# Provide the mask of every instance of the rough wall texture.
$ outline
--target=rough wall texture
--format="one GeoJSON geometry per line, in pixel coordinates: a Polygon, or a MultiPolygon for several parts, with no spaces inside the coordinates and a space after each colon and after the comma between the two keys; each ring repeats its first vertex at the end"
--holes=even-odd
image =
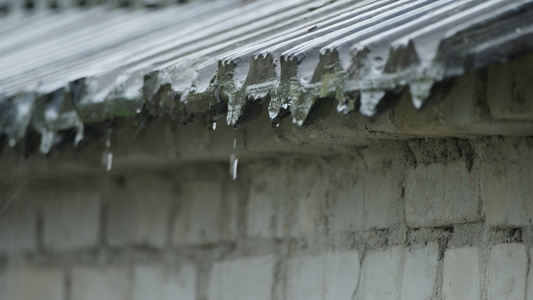
{"type": "MultiPolygon", "coordinates": [[[[173,299],[194,300],[273,300],[454,299],[533,299],[532,253],[533,239],[533,138],[531,74],[532,55],[461,76],[435,86],[429,99],[420,112],[412,106],[410,91],[403,91],[389,108],[371,119],[355,114],[344,116],[327,112],[304,130],[285,121],[273,130],[266,103],[256,106],[264,115],[234,131],[219,121],[215,131],[208,131],[212,120],[199,120],[185,128],[167,116],[157,119],[142,109],[128,120],[117,119],[85,124],[83,141],[74,149],[75,131],[62,131],[47,156],[38,154],[40,135],[32,125],[26,132],[31,116],[25,114],[23,137],[12,150],[7,147],[9,137],[0,134],[0,300],[117,300],[173,299]],[[237,179],[233,181],[228,172],[228,157],[239,158],[237,179]]],[[[72,5],[66,1],[25,1],[37,10],[49,5],[72,5]]],[[[111,1],[135,6],[163,4],[175,1],[134,1],[111,1]]],[[[23,9],[21,1],[0,1],[0,11],[10,9],[23,9]]],[[[85,4],[108,2],[88,0],[85,4]]]]}
{"type": "MultiPolygon", "coordinates": [[[[332,155],[277,155],[273,157],[243,157],[235,182],[228,175],[228,163],[199,159],[192,161],[154,163],[143,155],[138,156],[137,167],[129,167],[132,163],[117,163],[109,173],[99,164],[98,171],[70,172],[44,172],[40,164],[3,153],[3,162],[10,167],[11,177],[2,176],[0,215],[0,300],[143,299],[237,300],[254,299],[518,299],[533,298],[530,258],[533,244],[532,166],[533,160],[533,138],[492,138],[415,139],[376,143],[332,155]]],[[[251,138],[243,145],[240,131],[217,135],[204,129],[204,143],[167,148],[164,143],[151,142],[153,151],[186,151],[187,147],[207,151],[217,138],[224,140],[215,148],[227,154],[254,147],[251,138]],[[234,150],[231,143],[236,135],[238,142],[234,150]]],[[[66,163],[57,169],[68,170],[68,162],[100,156],[104,148],[102,140],[97,151],[89,147],[83,152],[67,152],[59,155],[66,163]]],[[[127,130],[116,129],[112,144],[131,138],[127,130]]]]}

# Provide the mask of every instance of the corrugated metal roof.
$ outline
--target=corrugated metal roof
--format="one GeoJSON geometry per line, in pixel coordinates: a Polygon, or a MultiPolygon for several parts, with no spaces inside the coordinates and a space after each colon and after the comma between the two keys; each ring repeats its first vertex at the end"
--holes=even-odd
{"type": "Polygon", "coordinates": [[[187,0],[0,0],[0,14],[5,14],[30,13],[41,12],[47,10],[61,11],[71,9],[75,7],[84,8],[99,6],[104,6],[108,8],[133,8],[135,9],[143,7],[148,8],[159,8],[177,3],[187,2],[187,0]]]}
{"type": "Polygon", "coordinates": [[[170,115],[183,123],[201,115],[212,122],[223,116],[229,125],[236,127],[255,118],[266,105],[274,127],[283,118],[290,115],[294,123],[304,126],[329,111],[336,103],[338,112],[345,114],[356,111],[368,116],[374,115],[402,90],[409,88],[415,108],[420,108],[430,93],[434,83],[523,54],[533,52],[533,0],[415,0],[311,1],[307,0],[265,1],[246,3],[238,1],[199,2],[152,11],[110,11],[100,8],[59,13],[45,12],[27,16],[17,14],[0,20],[0,131],[8,137],[12,146],[24,137],[29,126],[42,135],[41,151],[46,153],[55,144],[57,131],[73,128],[78,132],[76,142],[82,138],[84,123],[135,115],[145,110],[154,116],[170,115]]]}

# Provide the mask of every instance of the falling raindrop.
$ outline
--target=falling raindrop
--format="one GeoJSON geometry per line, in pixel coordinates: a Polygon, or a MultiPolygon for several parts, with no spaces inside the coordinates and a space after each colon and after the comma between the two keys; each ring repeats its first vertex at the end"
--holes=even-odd
{"type": "Polygon", "coordinates": [[[141,109],[139,107],[137,110],[136,108],[136,113],[139,114],[141,113],[141,109]]]}
{"type": "Polygon", "coordinates": [[[216,122],[212,122],[210,128],[213,132],[214,131],[216,130],[216,126],[217,126],[216,122]]]}
{"type": "MultiPolygon", "coordinates": [[[[235,153],[233,153],[230,155],[230,159],[229,168],[230,166],[229,172],[232,179],[232,180],[236,180],[237,176],[238,159],[235,153]]],[[[235,137],[233,139],[233,148],[236,149],[237,143],[237,141],[235,137]]]]}
{"type": "Polygon", "coordinates": [[[110,148],[111,146],[111,137],[112,129],[108,128],[107,130],[107,134],[105,144],[105,148],[102,155],[102,164],[106,167],[106,171],[110,171],[112,167],[113,154],[110,148]]]}
{"type": "Polygon", "coordinates": [[[277,120],[276,120],[272,122],[272,127],[274,128],[278,128],[280,126],[280,122],[277,120]]]}
{"type": "Polygon", "coordinates": [[[420,109],[425,101],[429,96],[434,83],[434,80],[430,78],[425,78],[427,79],[423,79],[413,82],[411,82],[409,86],[409,90],[412,96],[412,102],[416,109],[420,109]]]}
{"type": "Polygon", "coordinates": [[[113,153],[109,151],[107,154],[106,163],[106,171],[110,172],[109,171],[111,170],[112,166],[113,153]]]}
{"type": "Polygon", "coordinates": [[[53,131],[49,131],[45,129],[41,129],[41,140],[40,149],[41,153],[45,154],[49,154],[48,153],[53,146],[55,138],[55,134],[53,131]]]}
{"type": "Polygon", "coordinates": [[[230,175],[232,179],[232,180],[236,180],[237,176],[238,159],[234,153],[233,152],[230,156],[230,175]]]}
{"type": "Polygon", "coordinates": [[[84,129],[82,123],[80,126],[79,124],[78,130],[77,130],[74,142],[74,146],[76,146],[80,143],[83,138],[83,134],[84,129]]]}

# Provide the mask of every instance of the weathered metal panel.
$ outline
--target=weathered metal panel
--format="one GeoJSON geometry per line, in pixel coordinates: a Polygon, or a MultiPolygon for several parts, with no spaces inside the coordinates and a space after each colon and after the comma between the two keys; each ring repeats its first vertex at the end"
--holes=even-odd
{"type": "Polygon", "coordinates": [[[229,125],[237,127],[255,117],[266,106],[274,126],[289,115],[298,126],[308,125],[337,106],[338,111],[345,114],[355,111],[371,116],[384,109],[401,90],[409,89],[415,108],[421,108],[434,83],[533,51],[533,0],[406,0],[318,1],[306,0],[272,1],[263,0],[247,3],[236,1],[200,1],[153,11],[109,10],[103,7],[84,10],[68,10],[62,13],[42,12],[32,15],[15,14],[0,20],[0,130],[15,145],[24,135],[20,133],[31,126],[42,135],[41,151],[46,152],[53,146],[54,132],[70,128],[78,131],[77,142],[83,134],[83,123],[136,115],[144,108],[154,116],[169,115],[184,123],[200,115],[213,122],[224,116],[229,125]],[[17,109],[19,104],[32,109],[17,109]]]}

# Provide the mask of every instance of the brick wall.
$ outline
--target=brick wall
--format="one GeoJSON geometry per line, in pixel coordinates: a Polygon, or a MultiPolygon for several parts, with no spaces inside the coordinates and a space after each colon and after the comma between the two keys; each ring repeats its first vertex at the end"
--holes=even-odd
{"type": "Polygon", "coordinates": [[[378,143],[343,154],[328,155],[258,157],[241,162],[237,181],[230,180],[227,162],[198,161],[177,163],[153,169],[127,170],[72,176],[26,177],[12,181],[5,179],[0,188],[0,300],[169,299],[202,300],[333,299],[533,299],[533,277],[531,273],[533,198],[533,140],[528,138],[480,138],[476,139],[430,139],[378,143]]]}

